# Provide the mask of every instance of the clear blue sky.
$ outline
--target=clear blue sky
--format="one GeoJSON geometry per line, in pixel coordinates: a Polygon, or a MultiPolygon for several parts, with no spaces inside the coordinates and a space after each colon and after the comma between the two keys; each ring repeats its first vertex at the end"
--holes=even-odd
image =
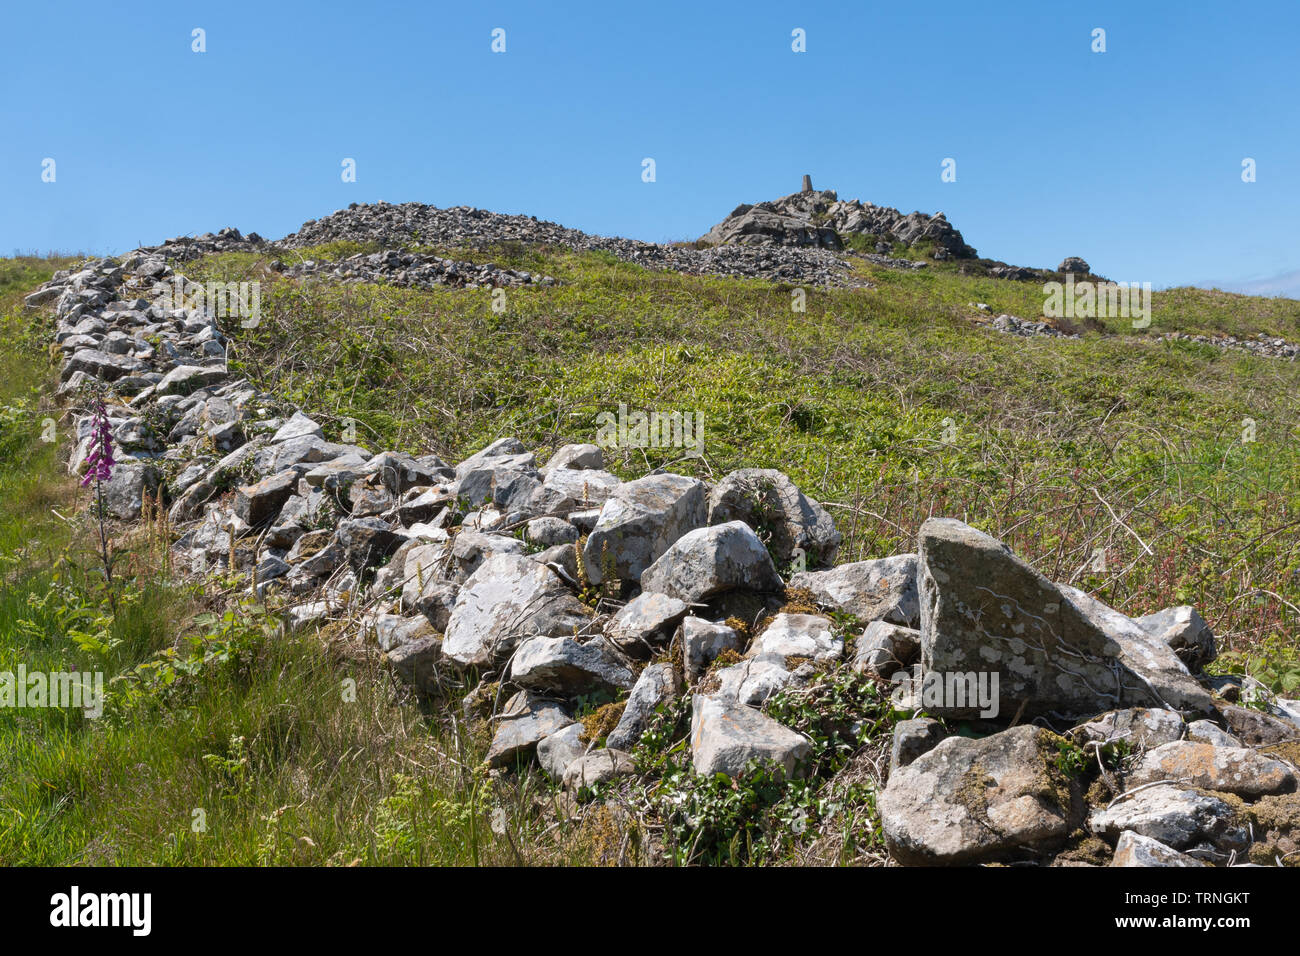
{"type": "Polygon", "coordinates": [[[224,2],[8,3],[0,43],[0,250],[116,251],[231,225],[275,239],[352,201],[414,201],[532,214],[591,232],[660,240],[698,237],[736,205],[794,192],[807,171],[818,188],[908,210],[944,211],[980,254],[1024,265],[1053,266],[1066,255],[1082,255],[1101,275],[1164,286],[1216,280],[1228,287],[1258,281],[1300,296],[1300,1],[1077,3],[1050,2],[652,3],[224,2]],[[342,158],[357,160],[357,183],[340,181],[342,158]],[[957,160],[957,182],[939,181],[944,157],[957,160]],[[1257,160],[1257,182],[1241,182],[1242,158],[1257,160]],[[642,158],[657,162],[657,183],[641,182],[642,158]],[[791,52],[791,30],[806,30],[807,53],[791,52]],[[494,27],[506,29],[506,53],[490,52],[494,27]],[[194,27],[206,30],[207,53],[190,51],[194,27]],[[1107,53],[1091,52],[1094,27],[1106,29],[1107,53]],[[56,183],[40,181],[44,158],[56,160],[56,183]]]}

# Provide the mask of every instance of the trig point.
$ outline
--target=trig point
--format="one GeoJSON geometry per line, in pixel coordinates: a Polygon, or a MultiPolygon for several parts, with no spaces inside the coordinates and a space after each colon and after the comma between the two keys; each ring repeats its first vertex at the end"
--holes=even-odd
{"type": "Polygon", "coordinates": [[[802,184],[801,193],[811,193],[813,190],[810,174],[804,174],[802,178],[802,184]]]}

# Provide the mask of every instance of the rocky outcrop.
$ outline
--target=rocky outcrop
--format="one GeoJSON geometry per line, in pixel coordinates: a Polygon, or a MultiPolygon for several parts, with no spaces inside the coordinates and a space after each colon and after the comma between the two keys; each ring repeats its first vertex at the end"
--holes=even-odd
{"type": "Polygon", "coordinates": [[[807,190],[792,194],[773,201],[740,205],[701,238],[701,242],[716,246],[737,245],[815,247],[838,250],[851,238],[869,242],[877,252],[887,252],[894,242],[911,245],[923,242],[933,243],[942,258],[974,258],[976,253],[940,212],[932,216],[917,212],[905,215],[896,209],[853,200],[840,201],[834,191],[807,190]]]}

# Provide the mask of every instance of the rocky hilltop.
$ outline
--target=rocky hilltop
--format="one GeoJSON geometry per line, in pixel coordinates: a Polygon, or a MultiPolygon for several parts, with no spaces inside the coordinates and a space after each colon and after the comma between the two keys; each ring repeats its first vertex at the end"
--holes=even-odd
{"type": "Polygon", "coordinates": [[[812,247],[839,250],[855,239],[860,248],[869,248],[878,253],[889,253],[895,242],[908,246],[924,242],[933,244],[935,259],[976,258],[976,250],[965,243],[960,232],[949,223],[942,212],[931,215],[915,212],[905,215],[896,209],[853,200],[841,201],[834,190],[813,190],[810,177],[805,176],[802,191],[772,201],[740,205],[700,239],[702,243],[717,246],[731,245],[812,247]]]}
{"type": "MultiPolygon", "coordinates": [[[[622,481],[595,444],[566,444],[545,458],[508,436],[460,462],[330,440],[310,412],[262,391],[227,367],[227,337],[240,334],[206,308],[157,297],[157,283],[188,290],[176,251],[183,243],[93,261],[57,275],[27,302],[52,309],[64,400],[76,429],[69,470],[83,470],[102,413],[120,455],[105,489],[108,512],[124,524],[166,513],[175,566],[193,575],[237,574],[293,629],[331,622],[385,661],[416,696],[438,700],[451,682],[465,689],[463,715],[491,728],[487,763],[503,773],[537,763],[574,802],[605,799],[619,809],[618,788],[655,783],[665,747],[683,748],[700,779],[811,779],[872,789],[891,859],[902,864],[1208,865],[1277,864],[1300,853],[1300,702],[1276,698],[1248,679],[1207,676],[1202,668],[1217,654],[1215,634],[1193,607],[1173,607],[1136,620],[1038,572],[998,541],[954,519],[931,519],[919,528],[913,551],[836,565],[841,536],[829,512],[778,470],[741,469],[711,482],[664,472],[622,481]],[[611,701],[593,714],[583,710],[593,698],[611,701]]],[[[428,207],[373,207],[306,226],[282,248],[372,233],[394,241],[444,217],[428,207]]],[[[469,215],[456,229],[469,242],[494,220],[469,215]]],[[[201,241],[209,245],[263,242],[230,231],[201,241]]],[[[555,241],[586,242],[523,220],[555,241]]],[[[416,266],[380,253],[374,268],[416,266]]]]}

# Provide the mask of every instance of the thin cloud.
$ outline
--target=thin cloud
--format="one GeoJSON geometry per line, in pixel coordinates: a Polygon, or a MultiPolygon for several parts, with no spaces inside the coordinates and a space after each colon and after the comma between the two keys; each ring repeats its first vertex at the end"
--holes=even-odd
{"type": "Polygon", "coordinates": [[[1215,288],[1225,291],[1249,295],[1268,296],[1279,296],[1300,299],[1300,269],[1295,269],[1276,275],[1258,278],[1235,280],[1219,280],[1198,282],[1195,286],[1203,288],[1215,288]]]}

